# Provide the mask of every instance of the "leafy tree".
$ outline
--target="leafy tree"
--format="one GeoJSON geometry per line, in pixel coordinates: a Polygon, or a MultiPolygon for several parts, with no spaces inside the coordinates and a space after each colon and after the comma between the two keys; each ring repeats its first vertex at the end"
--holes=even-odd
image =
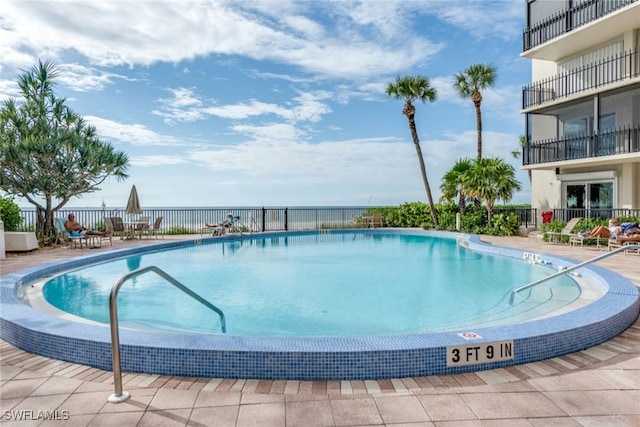
{"type": "Polygon", "coordinates": [[[470,98],[474,103],[476,114],[477,136],[477,159],[482,158],[482,127],[481,104],[483,99],[481,91],[494,85],[497,75],[496,69],[492,65],[486,64],[475,64],[470,66],[462,72],[455,75],[454,80],[454,87],[463,99],[470,98]]]}
{"type": "Polygon", "coordinates": [[[415,119],[415,107],[412,102],[418,100],[424,103],[428,102],[434,102],[437,97],[437,93],[436,89],[432,87],[428,78],[421,76],[398,76],[395,82],[389,83],[386,89],[386,94],[391,97],[404,100],[403,114],[407,117],[412,138],[417,154],[423,180],[433,221],[436,228],[438,227],[438,222],[437,215],[427,175],[423,156],[416,128],[415,119]]]}
{"type": "Polygon", "coordinates": [[[496,201],[501,199],[507,203],[513,196],[514,192],[521,190],[521,185],[515,176],[515,168],[501,159],[497,158],[475,159],[471,167],[465,174],[464,180],[466,188],[470,196],[474,197],[485,203],[487,209],[488,223],[491,225],[493,209],[496,201]]]}
{"type": "Polygon", "coordinates": [[[465,215],[466,205],[466,200],[468,196],[465,186],[464,180],[465,174],[472,166],[472,161],[466,158],[457,161],[451,170],[450,170],[443,176],[440,188],[442,192],[441,200],[453,200],[457,197],[459,197],[459,210],[461,215],[465,215]]]}
{"type": "Polygon", "coordinates": [[[9,194],[23,197],[36,207],[37,218],[36,233],[46,244],[56,239],[52,216],[73,197],[100,190],[99,185],[112,175],[119,179],[127,179],[128,157],[124,152],[117,151],[108,143],[101,141],[96,135],[95,127],[88,125],[82,117],[65,105],[65,99],[56,97],[54,90],[54,80],[58,73],[52,62],[40,62],[19,76],[18,83],[23,99],[10,99],[4,102],[0,111],[0,188],[9,194]]]}
{"type": "Polygon", "coordinates": [[[5,231],[18,231],[18,228],[22,222],[22,218],[20,214],[20,209],[18,205],[14,202],[12,197],[7,197],[5,198],[0,196],[0,218],[3,222],[5,231]]]}

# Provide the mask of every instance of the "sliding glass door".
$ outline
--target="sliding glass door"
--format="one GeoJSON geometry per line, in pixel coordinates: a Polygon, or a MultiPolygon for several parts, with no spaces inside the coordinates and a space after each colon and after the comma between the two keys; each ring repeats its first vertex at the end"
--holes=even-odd
{"type": "Polygon", "coordinates": [[[586,210],[591,210],[591,216],[596,216],[610,219],[614,205],[613,181],[605,181],[603,182],[581,182],[567,183],[565,190],[565,207],[570,210],[569,217],[586,216],[586,210]]]}

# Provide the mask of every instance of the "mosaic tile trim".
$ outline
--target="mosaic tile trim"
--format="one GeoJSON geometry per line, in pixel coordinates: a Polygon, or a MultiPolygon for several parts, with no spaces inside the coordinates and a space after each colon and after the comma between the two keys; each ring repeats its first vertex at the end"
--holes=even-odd
{"type": "MultiPolygon", "coordinates": [[[[277,337],[271,338],[154,333],[120,330],[122,370],[126,372],[198,377],[307,380],[354,380],[413,377],[461,373],[510,366],[559,356],[599,344],[619,334],[635,321],[640,311],[640,299],[638,289],[626,279],[605,269],[591,266],[582,270],[609,290],[604,296],[590,305],[560,316],[514,325],[478,329],[474,331],[484,338],[473,342],[479,344],[510,340],[514,342],[513,360],[452,367],[446,367],[446,347],[470,344],[455,332],[373,337],[303,338],[277,337]]],[[[118,257],[167,248],[209,243],[214,238],[203,238],[113,251],[24,270],[0,278],[0,338],[28,352],[111,371],[111,350],[109,328],[72,322],[37,311],[21,303],[17,296],[24,286],[49,275],[118,257]]],[[[522,251],[482,244],[477,236],[412,230],[368,230],[357,233],[387,233],[416,234],[457,239],[472,250],[518,258],[522,258],[522,251]]],[[[574,262],[568,259],[547,257],[546,261],[556,265],[571,266],[574,262]]],[[[317,232],[277,232],[269,236],[312,234],[317,232]]],[[[333,233],[352,233],[357,231],[347,230],[333,233]]],[[[224,239],[251,238],[244,236],[224,239]]]]}

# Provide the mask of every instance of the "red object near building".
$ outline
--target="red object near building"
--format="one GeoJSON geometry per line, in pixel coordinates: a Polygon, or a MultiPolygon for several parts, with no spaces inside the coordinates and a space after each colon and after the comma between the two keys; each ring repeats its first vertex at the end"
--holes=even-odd
{"type": "Polygon", "coordinates": [[[542,212],[542,220],[543,224],[547,224],[552,222],[553,211],[546,211],[544,212],[542,212]]]}

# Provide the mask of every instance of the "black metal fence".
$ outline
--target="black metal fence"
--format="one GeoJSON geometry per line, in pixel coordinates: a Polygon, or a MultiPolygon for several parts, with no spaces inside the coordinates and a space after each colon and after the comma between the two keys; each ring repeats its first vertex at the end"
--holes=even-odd
{"type": "MultiPolygon", "coordinates": [[[[162,217],[159,232],[171,234],[193,234],[202,232],[205,224],[217,224],[222,222],[229,212],[239,217],[240,225],[251,231],[275,231],[350,228],[363,226],[362,221],[355,221],[372,208],[368,207],[286,207],[224,208],[193,208],[178,207],[174,208],[153,208],[143,209],[142,214],[133,216],[125,214],[124,209],[71,208],[58,210],[54,217],[66,219],[69,213],[74,213],[77,221],[85,227],[106,230],[105,218],[118,216],[123,218],[123,222],[132,221],[140,217],[149,217],[149,221],[152,225],[157,217],[162,217]]],[[[508,213],[516,215],[523,227],[537,227],[537,209],[522,207],[496,207],[493,213],[508,213]]],[[[34,230],[37,221],[35,209],[23,208],[20,213],[23,219],[21,230],[34,230]]]]}
{"type": "Polygon", "coordinates": [[[523,31],[523,51],[526,51],[593,21],[635,2],[639,0],[584,0],[580,1],[568,2],[571,6],[563,10],[535,23],[523,31]]]}
{"type": "Polygon", "coordinates": [[[494,207],[493,214],[511,214],[515,215],[519,222],[521,226],[528,228],[537,228],[537,209],[533,208],[513,207],[494,207]]]}
{"type": "Polygon", "coordinates": [[[622,80],[634,78],[640,76],[640,48],[634,51],[630,51],[596,62],[560,74],[543,80],[537,81],[523,87],[522,98],[522,108],[524,109],[578,93],[608,85],[622,80]]]}
{"type": "MultiPolygon", "coordinates": [[[[366,207],[298,207],[223,208],[154,208],[144,209],[140,215],[128,215],[121,209],[71,208],[58,210],[54,216],[66,219],[69,213],[74,213],[78,222],[87,228],[106,229],[105,218],[120,216],[125,222],[148,216],[152,225],[157,217],[161,217],[160,232],[180,234],[197,233],[201,232],[205,223],[214,224],[221,223],[229,213],[239,217],[240,224],[248,229],[255,231],[301,230],[312,229],[335,228],[346,228],[354,226],[354,219],[362,216],[370,208],[366,207]]],[[[28,230],[35,228],[36,220],[36,210],[27,208],[20,211],[23,219],[21,227],[28,230]]]]}
{"type": "Polygon", "coordinates": [[[623,154],[627,154],[640,152],[640,124],[629,126],[623,126],[616,129],[602,131],[598,134],[594,135],[585,134],[562,138],[530,142],[523,147],[523,165],[527,165],[586,158],[623,154]]]}

